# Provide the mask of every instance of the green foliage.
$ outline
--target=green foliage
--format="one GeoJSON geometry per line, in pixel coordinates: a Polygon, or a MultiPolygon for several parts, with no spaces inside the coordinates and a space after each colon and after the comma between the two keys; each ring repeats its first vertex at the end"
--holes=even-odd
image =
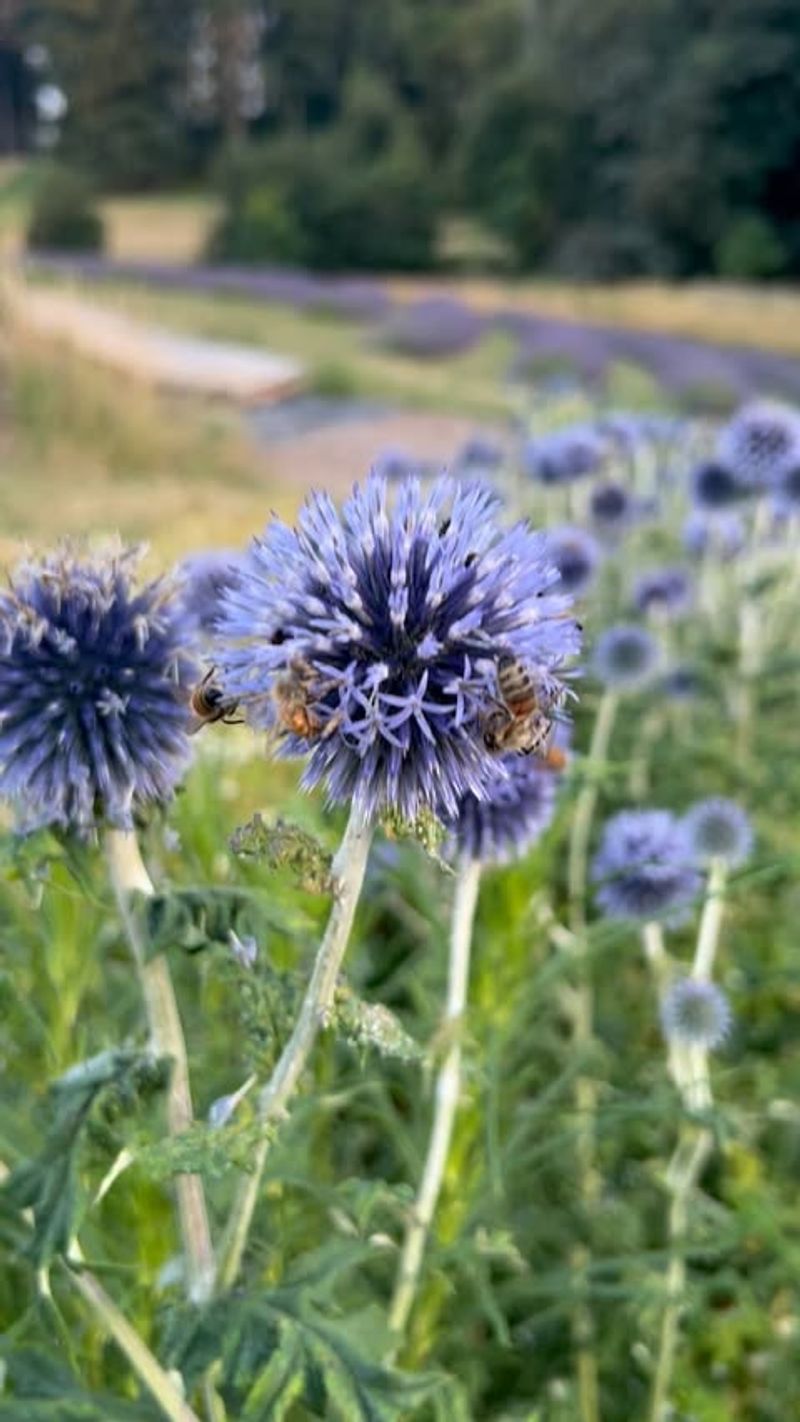
{"type": "Polygon", "coordinates": [[[108,1151],[118,1116],[130,1114],[142,1100],[165,1088],[169,1065],[147,1054],[108,1050],[76,1066],[52,1084],[49,1097],[50,1117],[42,1147],[33,1158],[17,1165],[0,1188],[0,1198],[5,1209],[32,1211],[33,1231],[26,1250],[38,1267],[46,1267],[56,1255],[66,1252],[77,1226],[82,1204],[79,1177],[80,1156],[89,1134],[108,1151]]]}
{"type": "Polygon", "coordinates": [[[145,1401],[138,1403],[123,1400],[105,1392],[89,1392],[78,1383],[70,1371],[45,1350],[12,1346],[2,1349],[2,1364],[4,1368],[4,1387],[0,1399],[0,1422],[156,1422],[160,1414],[155,1405],[145,1401]]]}
{"type": "Polygon", "coordinates": [[[256,898],[245,889],[216,886],[212,887],[189,887],[150,896],[139,896],[136,901],[136,912],[142,923],[147,956],[153,957],[175,946],[191,954],[214,946],[230,947],[232,935],[241,940],[263,932],[265,921],[263,909],[256,898]]]}
{"type": "Polygon", "coordinates": [[[248,823],[238,828],[230,841],[234,854],[262,861],[273,871],[288,870],[298,888],[310,893],[328,893],[331,887],[331,856],[314,836],[297,826],[279,819],[274,825],[267,825],[257,812],[248,823]]]}
{"type": "Polygon", "coordinates": [[[34,192],[26,238],[28,247],[34,249],[52,249],[68,251],[97,251],[103,247],[103,223],[96,206],[92,186],[83,175],[72,169],[51,164],[40,172],[34,192]]]}
{"type": "Polygon", "coordinates": [[[718,242],[715,251],[715,265],[720,276],[736,280],[757,280],[776,276],[785,269],[787,257],[785,249],[773,224],[759,213],[750,213],[732,221],[718,242]]]}

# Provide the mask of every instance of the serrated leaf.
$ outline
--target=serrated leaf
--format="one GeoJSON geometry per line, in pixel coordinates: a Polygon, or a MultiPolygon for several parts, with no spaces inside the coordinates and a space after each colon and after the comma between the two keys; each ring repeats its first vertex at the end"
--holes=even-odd
{"type": "Polygon", "coordinates": [[[159,1410],[146,1398],[139,1402],[132,1402],[104,1394],[90,1393],[77,1381],[71,1372],[44,1350],[28,1348],[0,1352],[5,1368],[5,1390],[0,1399],[0,1422],[158,1422],[159,1410]]]}
{"type": "Polygon", "coordinates": [[[304,1388],[304,1365],[301,1342],[294,1330],[290,1331],[282,1324],[278,1331],[278,1342],[272,1357],[261,1371],[246,1398],[241,1416],[244,1422],[260,1422],[262,1418],[272,1422],[281,1422],[294,1402],[302,1395],[304,1388]]]}
{"type": "Polygon", "coordinates": [[[264,915],[254,895],[244,889],[221,887],[190,887],[148,897],[137,896],[136,911],[142,926],[147,957],[152,957],[176,947],[192,954],[215,945],[229,946],[232,934],[241,939],[263,936],[264,915]]]}

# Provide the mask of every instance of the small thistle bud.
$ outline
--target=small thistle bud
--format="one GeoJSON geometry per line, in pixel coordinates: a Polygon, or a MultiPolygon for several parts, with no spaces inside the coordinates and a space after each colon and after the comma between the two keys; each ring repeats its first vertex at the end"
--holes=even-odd
{"type": "Polygon", "coordinates": [[[608,689],[623,692],[636,692],[646,687],[659,670],[661,651],[659,644],[647,630],[635,624],[619,624],[606,630],[596,641],[592,662],[592,669],[598,680],[605,684],[608,689]]]}
{"type": "Polygon", "coordinates": [[[721,797],[714,797],[698,802],[692,806],[683,819],[683,826],[691,852],[697,861],[706,864],[715,859],[721,859],[730,867],[738,866],[748,858],[752,850],[754,837],[750,820],[742,808],[732,800],[721,797]]]}
{"type": "Polygon", "coordinates": [[[667,990],[661,1002],[660,1015],[663,1034],[669,1043],[682,1047],[695,1047],[711,1051],[720,1046],[729,1033],[732,1023],[732,1015],[727,998],[722,990],[710,981],[686,977],[675,981],[667,990]]]}

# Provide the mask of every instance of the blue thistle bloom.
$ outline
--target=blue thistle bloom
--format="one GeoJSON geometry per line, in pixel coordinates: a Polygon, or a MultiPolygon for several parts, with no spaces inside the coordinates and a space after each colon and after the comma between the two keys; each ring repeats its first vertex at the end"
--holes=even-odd
{"type": "Polygon", "coordinates": [[[658,612],[674,616],[686,611],[692,604],[692,583],[685,569],[678,567],[665,567],[649,570],[638,577],[634,585],[633,596],[634,607],[641,613],[658,612]]]}
{"type": "Polygon", "coordinates": [[[698,671],[692,666],[685,664],[678,664],[667,671],[661,682],[661,689],[666,697],[678,701],[689,701],[701,690],[702,684],[698,671]]]}
{"type": "Polygon", "coordinates": [[[635,513],[634,501],[626,488],[618,482],[609,480],[595,486],[591,491],[589,497],[589,514],[591,520],[599,532],[613,534],[627,528],[632,521],[635,513]]]}
{"type": "Polygon", "coordinates": [[[111,556],[82,556],[64,549],[16,569],[7,591],[0,594],[0,792],[18,805],[22,827],[29,829],[49,824],[84,831],[102,823],[130,828],[136,808],[167,799],[189,762],[187,694],[199,671],[189,651],[193,638],[171,584],[161,580],[137,587],[133,580],[134,550],[111,556]]]}
{"type": "Polygon", "coordinates": [[[240,575],[245,556],[237,550],[208,550],[191,555],[182,561],[176,570],[180,583],[180,601],[188,623],[193,623],[200,635],[209,636],[214,633],[221,608],[221,600],[225,590],[236,585],[240,575]]]}
{"type": "Polygon", "coordinates": [[[565,526],[549,530],[547,534],[548,551],[558,569],[561,589],[576,596],[582,592],[591,584],[601,560],[601,548],[591,534],[577,527],[565,526]]]}
{"type": "Polygon", "coordinates": [[[693,805],[683,818],[683,827],[693,856],[699,863],[707,863],[716,858],[723,859],[731,868],[740,865],[748,858],[752,850],[754,837],[749,817],[737,803],[724,797],[711,797],[693,805]]]}
{"type": "Polygon", "coordinates": [[[800,411],[776,401],[758,400],[745,404],[722,430],[718,439],[717,453],[721,462],[728,465],[745,489],[756,492],[777,483],[788,467],[800,462],[800,411]]]}
{"type": "Polygon", "coordinates": [[[459,472],[473,476],[477,473],[492,473],[501,467],[504,461],[504,453],[500,444],[489,437],[478,434],[467,440],[458,451],[455,462],[455,467],[459,472]]]}
{"type": "Polygon", "coordinates": [[[400,485],[390,506],[387,483],[374,476],[354,492],[339,514],[327,494],[312,495],[293,530],[276,519],[255,543],[242,584],[226,593],[218,659],[227,693],[239,700],[254,725],[271,725],[275,718],[275,694],[293,677],[302,679],[314,724],[310,735],[282,726],[281,754],[308,754],[304,785],[325,784],[332,802],[352,802],[368,817],[391,808],[411,820],[425,808],[453,816],[465,794],[484,798],[498,777],[498,762],[483,742],[483,718],[497,703],[497,662],[508,655],[534,667],[556,700],[563,689],[558,673],[579,648],[579,630],[569,615],[570,599],[557,591],[558,573],[547,553],[546,536],[519,524],[505,531],[496,522],[498,500],[485,486],[438,480],[425,493],[414,479],[400,485]]]}
{"type": "Polygon", "coordinates": [[[559,485],[569,483],[597,471],[603,464],[607,451],[605,442],[591,427],[575,425],[528,440],[522,452],[523,469],[527,476],[545,485],[559,485]]]}
{"type": "Polygon", "coordinates": [[[780,478],[776,491],[776,499],[779,505],[789,514],[796,514],[800,508],[800,452],[799,450],[797,460],[787,465],[780,478]]]}
{"type": "Polygon", "coordinates": [[[707,553],[714,554],[726,561],[736,556],[744,546],[746,539],[745,524],[736,512],[724,511],[712,514],[696,511],[688,516],[683,525],[682,539],[685,550],[693,556],[701,557],[707,553]]]}
{"type": "Polygon", "coordinates": [[[548,828],[554,815],[558,776],[538,762],[510,756],[506,762],[506,773],[490,787],[487,798],[480,800],[471,794],[464,797],[455,816],[445,818],[444,823],[449,831],[452,846],[463,854],[486,863],[506,863],[524,855],[548,828]]]}
{"type": "Polygon", "coordinates": [[[602,633],[595,644],[592,660],[592,669],[595,676],[610,689],[622,692],[634,692],[646,687],[658,671],[661,658],[661,650],[659,644],[647,630],[635,624],[616,624],[602,633]]]}
{"type": "Polygon", "coordinates": [[[733,470],[718,460],[711,460],[700,464],[691,473],[691,497],[698,510],[711,513],[728,508],[733,504],[740,501],[745,491],[733,470]]]}
{"type": "Polygon", "coordinates": [[[375,475],[390,482],[398,482],[408,477],[418,477],[422,469],[421,461],[416,457],[402,450],[394,448],[387,448],[379,453],[374,462],[372,468],[375,475]]]}
{"type": "Polygon", "coordinates": [[[592,868],[598,906],[607,916],[626,919],[653,919],[667,916],[670,923],[680,922],[681,912],[700,890],[701,877],[693,863],[683,828],[672,813],[662,810],[621,811],[607,822],[592,868]]]}
{"type": "Polygon", "coordinates": [[[722,990],[711,981],[686,977],[674,981],[664,994],[660,1009],[661,1025],[665,1040],[677,1046],[713,1050],[721,1045],[730,1032],[732,1021],[732,1014],[727,998],[722,990]]]}

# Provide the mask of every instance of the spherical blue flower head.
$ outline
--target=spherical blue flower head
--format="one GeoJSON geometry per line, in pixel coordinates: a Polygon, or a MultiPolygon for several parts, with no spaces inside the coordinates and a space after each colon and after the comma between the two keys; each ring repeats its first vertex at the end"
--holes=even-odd
{"type": "Polygon", "coordinates": [[[189,762],[187,692],[198,676],[198,666],[189,653],[193,638],[172,587],[162,580],[137,587],[133,579],[134,552],[91,558],[65,548],[41,560],[21,565],[0,597],[0,793],[16,802],[25,830],[48,824],[84,831],[102,823],[129,828],[136,808],[167,799],[189,762]]]}
{"type": "Polygon", "coordinates": [[[552,821],[556,801],[558,774],[532,759],[513,756],[506,759],[505,775],[497,777],[485,799],[480,800],[471,794],[464,797],[455,816],[445,818],[444,822],[450,833],[451,846],[462,854],[485,863],[506,863],[524,855],[540,837],[552,821]]]}
{"type": "Polygon", "coordinates": [[[455,461],[456,467],[460,472],[471,474],[478,472],[488,473],[496,470],[502,466],[504,459],[503,449],[499,443],[489,437],[478,434],[467,440],[459,450],[455,461]]]}
{"type": "Polygon", "coordinates": [[[717,452],[721,461],[729,466],[740,483],[748,489],[756,491],[776,484],[790,465],[800,462],[800,411],[775,401],[759,400],[745,404],[723,429],[719,438],[717,452]]]}
{"type": "Polygon", "coordinates": [[[600,532],[614,533],[627,528],[634,516],[634,504],[630,494],[623,485],[615,481],[609,480],[597,485],[591,490],[589,498],[589,512],[591,520],[600,532]]]}
{"type": "Polygon", "coordinates": [[[417,476],[421,469],[421,461],[416,457],[402,450],[393,448],[387,448],[378,454],[373,464],[373,473],[391,482],[398,482],[408,477],[417,476]]]}
{"type": "Polygon", "coordinates": [[[796,514],[800,508],[800,450],[796,461],[788,465],[781,475],[776,491],[776,498],[780,506],[784,507],[789,514],[796,514]]]}
{"type": "Polygon", "coordinates": [[[391,506],[386,482],[374,476],[354,491],[339,515],[327,494],[312,496],[293,530],[276,520],[254,545],[247,577],[228,593],[218,660],[227,692],[238,699],[254,724],[268,725],[275,719],[275,696],[292,676],[301,679],[314,724],[310,735],[295,735],[283,724],[282,754],[309,754],[304,784],[326,783],[330,800],[352,802],[369,817],[391,808],[411,819],[428,807],[453,816],[466,793],[482,798],[497,778],[498,762],[483,743],[483,718],[497,703],[497,661],[508,655],[538,669],[539,679],[557,693],[561,667],[579,648],[579,629],[568,615],[571,599],[556,591],[559,574],[547,555],[545,536],[519,524],[505,531],[496,523],[497,499],[477,482],[464,487],[441,479],[424,492],[416,480],[402,483],[391,506]]]}
{"type": "Polygon", "coordinates": [[[522,462],[524,471],[530,478],[547,485],[557,485],[569,483],[597,471],[603,464],[607,451],[606,444],[596,431],[587,426],[575,425],[540,436],[527,442],[523,450],[522,462]]]}
{"type": "Polygon", "coordinates": [[[683,524],[682,539],[685,550],[693,556],[701,557],[707,553],[714,554],[724,561],[734,558],[744,546],[746,539],[745,524],[736,512],[703,513],[698,511],[689,515],[683,524]]]}
{"type": "Polygon", "coordinates": [[[215,630],[221,607],[221,601],[224,591],[238,583],[245,555],[235,550],[209,550],[190,555],[178,566],[177,573],[180,584],[180,601],[188,624],[194,624],[199,635],[210,636],[215,630]]]}
{"type": "Polygon", "coordinates": [[[754,835],[749,818],[743,809],[735,802],[723,797],[713,797],[694,804],[684,817],[683,824],[689,846],[695,859],[705,864],[716,858],[722,859],[731,867],[737,866],[746,861],[752,851],[754,835]]]}
{"type": "Polygon", "coordinates": [[[687,977],[674,981],[667,990],[661,1002],[660,1012],[662,1031],[667,1041],[681,1047],[694,1047],[710,1050],[719,1047],[728,1035],[732,1024],[732,1014],[727,998],[721,989],[712,982],[687,977]]]}
{"type": "Polygon", "coordinates": [[[660,683],[660,689],[667,698],[681,702],[692,700],[701,691],[702,683],[697,669],[690,665],[684,664],[678,664],[667,671],[660,683]]]}
{"type": "Polygon", "coordinates": [[[718,460],[704,461],[691,472],[691,496],[694,504],[698,510],[713,513],[727,508],[740,501],[745,491],[733,470],[718,460]]]}
{"type": "Polygon", "coordinates": [[[596,901],[603,913],[610,917],[628,919],[654,919],[667,917],[672,924],[679,922],[687,906],[700,889],[701,877],[693,863],[682,826],[670,812],[659,810],[622,811],[607,822],[598,852],[592,865],[592,878],[596,887],[596,901]]]}
{"type": "Polygon", "coordinates": [[[676,616],[685,611],[691,606],[693,589],[691,581],[685,569],[678,567],[666,567],[649,570],[638,577],[634,585],[633,596],[634,607],[641,613],[653,612],[676,616]]]}
{"type": "Polygon", "coordinates": [[[547,541],[548,551],[558,569],[561,589],[576,596],[582,592],[591,584],[602,557],[600,546],[590,533],[576,527],[564,526],[548,530],[547,541]]]}
{"type": "Polygon", "coordinates": [[[592,660],[592,669],[595,676],[611,690],[622,692],[635,692],[647,686],[658,671],[661,659],[661,650],[659,644],[647,630],[635,624],[617,624],[601,634],[595,645],[592,660]]]}

